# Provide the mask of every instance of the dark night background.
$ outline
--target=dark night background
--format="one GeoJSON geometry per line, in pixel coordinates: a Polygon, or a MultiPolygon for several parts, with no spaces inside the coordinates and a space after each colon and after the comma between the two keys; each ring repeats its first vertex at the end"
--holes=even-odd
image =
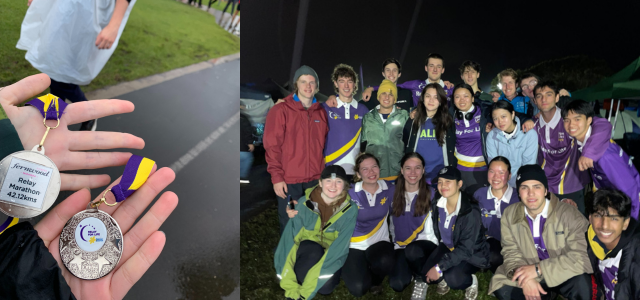
{"type": "MultiPolygon", "coordinates": [[[[640,1],[615,1],[599,2],[595,5],[574,1],[559,1],[546,3],[534,1],[423,1],[403,65],[402,76],[398,82],[416,79],[425,80],[424,61],[429,52],[437,52],[445,57],[445,73],[441,77],[454,83],[461,82],[458,67],[464,60],[475,60],[481,64],[480,88],[488,91],[491,81],[499,71],[508,67],[523,70],[542,62],[575,55],[587,55],[568,66],[598,65],[597,71],[586,71],[582,73],[596,73],[598,79],[616,72],[630,63],[640,55],[639,28],[640,1]]],[[[336,63],[345,63],[354,67],[357,73],[362,63],[365,86],[381,83],[381,62],[388,57],[400,58],[417,1],[393,1],[371,0],[346,1],[330,0],[310,0],[301,63],[313,67],[319,75],[321,93],[328,94],[334,93],[330,75],[336,63]]],[[[262,84],[271,78],[282,85],[289,80],[299,5],[299,0],[245,0],[242,9],[242,46],[241,82],[262,84]]]]}

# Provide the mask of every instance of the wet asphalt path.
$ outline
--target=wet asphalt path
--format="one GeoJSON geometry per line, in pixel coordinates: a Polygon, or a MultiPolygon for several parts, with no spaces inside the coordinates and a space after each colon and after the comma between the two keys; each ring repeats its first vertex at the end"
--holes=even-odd
{"type": "MultiPolygon", "coordinates": [[[[131,101],[136,105],[135,112],[126,115],[107,117],[98,121],[98,130],[128,132],[144,139],[146,143],[145,149],[133,151],[134,154],[145,156],[156,161],[159,168],[169,166],[197,148],[197,156],[193,157],[178,172],[175,181],[165,190],[175,192],[180,200],[176,209],[160,229],[167,235],[167,243],[160,257],[128,294],[125,299],[239,299],[239,244],[240,240],[239,165],[239,122],[237,116],[239,109],[239,88],[240,60],[235,60],[117,97],[131,101]],[[216,136],[215,141],[206,143],[208,147],[202,147],[202,141],[211,136],[216,136]],[[232,125],[225,130],[211,135],[225,123],[232,125]]],[[[111,176],[112,180],[121,175],[125,166],[115,168],[107,168],[100,171],[111,176]]],[[[101,190],[91,190],[94,197],[99,195],[101,190]]],[[[59,200],[66,198],[70,193],[61,193],[59,200]]]]}

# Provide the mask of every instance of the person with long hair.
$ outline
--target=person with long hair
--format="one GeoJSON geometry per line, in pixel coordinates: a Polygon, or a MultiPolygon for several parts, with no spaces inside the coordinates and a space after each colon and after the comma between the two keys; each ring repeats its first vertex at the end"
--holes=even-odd
{"type": "MultiPolygon", "coordinates": [[[[492,105],[492,113],[493,121],[495,126],[488,135],[485,142],[487,158],[491,161],[494,157],[501,156],[507,157],[511,164],[511,173],[516,175],[518,170],[522,165],[533,164],[537,164],[538,144],[538,138],[537,133],[534,129],[527,132],[522,131],[519,118],[516,117],[513,105],[507,101],[500,100],[492,105]]],[[[510,186],[515,186],[516,178],[512,177],[509,181],[510,186]]]]}
{"type": "Polygon", "coordinates": [[[325,168],[322,172],[317,186],[307,189],[296,207],[297,215],[287,222],[284,232],[281,237],[274,256],[274,264],[281,286],[285,291],[285,297],[293,299],[312,299],[316,293],[327,294],[331,293],[339,281],[331,278],[340,276],[335,274],[343,265],[347,257],[351,237],[354,231],[358,210],[353,204],[347,191],[348,186],[346,173],[342,167],[333,165],[325,168]]]}
{"type": "Polygon", "coordinates": [[[456,136],[455,155],[457,159],[457,167],[461,172],[462,180],[463,184],[462,189],[471,195],[480,187],[486,184],[487,157],[484,143],[486,139],[487,135],[486,129],[487,123],[491,122],[491,104],[474,97],[473,87],[465,83],[460,83],[454,87],[452,99],[454,104],[449,109],[450,113],[454,118],[456,136]]]}
{"type": "Polygon", "coordinates": [[[457,160],[454,154],[456,137],[452,118],[448,113],[448,102],[445,90],[437,83],[430,83],[423,88],[422,92],[421,99],[416,108],[415,117],[406,121],[403,131],[403,140],[405,147],[405,153],[416,152],[420,154],[425,160],[425,176],[427,181],[430,182],[436,177],[438,171],[445,166],[457,166],[457,160]]]}
{"type": "Polygon", "coordinates": [[[510,185],[509,181],[511,177],[511,165],[509,160],[502,156],[496,156],[489,162],[488,179],[490,186],[480,188],[474,193],[473,198],[479,203],[483,226],[487,230],[486,234],[490,252],[489,260],[490,264],[490,270],[494,273],[499,266],[503,264],[503,258],[501,254],[501,231],[500,222],[505,209],[511,204],[519,202],[518,194],[514,186],[510,185]]]}
{"type": "Polygon", "coordinates": [[[389,278],[389,284],[396,292],[401,292],[411,283],[412,277],[416,275],[412,299],[426,299],[426,285],[425,276],[421,273],[422,263],[437,247],[439,241],[434,234],[430,211],[431,204],[434,193],[433,188],[428,185],[424,179],[424,159],[420,154],[413,152],[404,155],[401,160],[401,170],[396,181],[393,202],[391,206],[391,233],[395,250],[395,266],[389,278]]]}

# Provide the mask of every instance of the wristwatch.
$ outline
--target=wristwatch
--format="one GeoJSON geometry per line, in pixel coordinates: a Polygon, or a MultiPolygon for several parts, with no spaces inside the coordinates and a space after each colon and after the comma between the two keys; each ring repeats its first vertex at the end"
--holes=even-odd
{"type": "Polygon", "coordinates": [[[536,273],[538,277],[541,277],[541,275],[539,267],[539,263],[536,263],[535,266],[536,273]]]}

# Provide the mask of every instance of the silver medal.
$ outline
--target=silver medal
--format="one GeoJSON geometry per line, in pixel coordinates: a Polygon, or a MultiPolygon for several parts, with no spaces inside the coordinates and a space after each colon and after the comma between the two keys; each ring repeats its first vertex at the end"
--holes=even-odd
{"type": "Polygon", "coordinates": [[[117,265],[123,253],[123,239],[122,232],[116,221],[110,215],[95,208],[88,208],[88,209],[78,213],[71,218],[64,227],[60,237],[59,247],[61,259],[67,269],[76,277],[87,280],[91,280],[98,279],[110,273],[117,265]]]}
{"type": "Polygon", "coordinates": [[[6,157],[0,161],[0,211],[9,216],[17,218],[29,218],[37,216],[48,210],[55,202],[60,190],[61,182],[59,170],[51,159],[44,155],[45,151],[44,146],[38,151],[39,145],[36,145],[31,151],[27,150],[16,152],[6,157]]]}

